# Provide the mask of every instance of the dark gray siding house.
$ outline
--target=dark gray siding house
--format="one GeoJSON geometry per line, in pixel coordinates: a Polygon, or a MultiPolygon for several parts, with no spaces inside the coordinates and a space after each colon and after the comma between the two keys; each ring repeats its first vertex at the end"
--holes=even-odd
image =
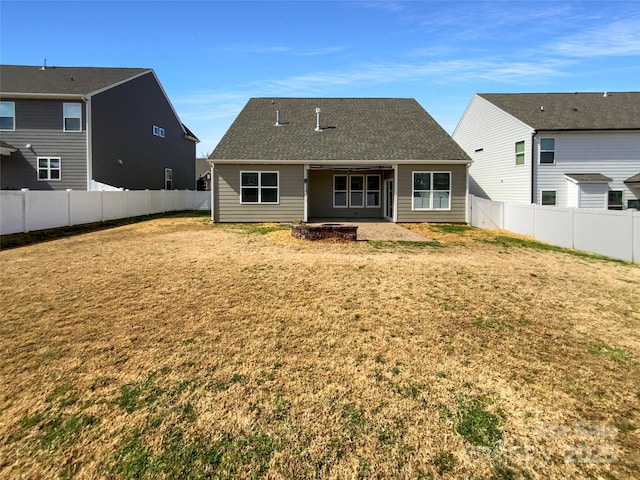
{"type": "Polygon", "coordinates": [[[414,99],[392,98],[252,98],[246,105],[209,157],[213,170],[212,187],[212,220],[219,222],[309,221],[333,219],[384,219],[397,222],[466,222],[467,172],[471,159],[414,99]]]}
{"type": "Polygon", "coordinates": [[[67,189],[89,190],[106,188],[143,189],[195,189],[195,146],[198,140],[181,122],[153,70],[136,68],[43,67],[28,66],[0,65],[0,140],[11,147],[11,151],[3,149],[0,161],[0,189],[62,190],[67,189]]]}

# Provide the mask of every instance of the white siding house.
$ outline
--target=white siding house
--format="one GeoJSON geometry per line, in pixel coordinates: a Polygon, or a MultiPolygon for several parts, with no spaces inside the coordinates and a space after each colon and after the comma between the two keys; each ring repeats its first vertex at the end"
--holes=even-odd
{"type": "Polygon", "coordinates": [[[640,173],[640,92],[615,92],[611,93],[533,94],[479,94],[474,96],[452,136],[474,161],[470,168],[470,194],[493,200],[525,204],[532,203],[570,207],[606,209],[636,208],[640,194],[634,177],[640,173]]]}

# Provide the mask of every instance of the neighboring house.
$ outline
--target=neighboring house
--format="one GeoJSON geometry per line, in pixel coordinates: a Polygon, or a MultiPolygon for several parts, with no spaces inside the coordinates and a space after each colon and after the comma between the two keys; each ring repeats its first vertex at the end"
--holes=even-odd
{"type": "Polygon", "coordinates": [[[400,222],[466,222],[467,174],[470,158],[414,99],[383,98],[252,98],[246,105],[209,157],[214,173],[212,181],[212,220],[220,222],[247,222],[374,218],[400,222]]]}
{"type": "Polygon", "coordinates": [[[0,189],[62,190],[66,189],[85,190],[118,188],[133,189],[195,189],[195,146],[198,140],[181,122],[153,70],[137,68],[48,67],[0,65],[0,139],[2,143],[0,162],[0,189]]]}
{"type": "Polygon", "coordinates": [[[209,191],[211,186],[211,168],[207,158],[196,158],[196,180],[197,190],[202,191],[209,191]]]}
{"type": "Polygon", "coordinates": [[[610,209],[637,208],[640,195],[640,92],[608,92],[610,93],[477,94],[472,99],[452,136],[472,158],[469,189],[472,194],[493,200],[528,204],[532,203],[570,207],[610,209]]]}

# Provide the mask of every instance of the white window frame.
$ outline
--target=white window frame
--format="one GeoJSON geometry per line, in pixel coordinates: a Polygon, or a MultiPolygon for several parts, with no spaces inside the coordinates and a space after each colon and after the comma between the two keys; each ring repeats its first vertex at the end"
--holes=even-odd
{"type": "Polygon", "coordinates": [[[541,137],[539,144],[538,161],[539,165],[555,165],[556,161],[556,150],[557,152],[556,143],[556,137],[541,137]],[[554,143],[553,150],[545,149],[543,150],[542,146],[543,140],[553,140],[554,143]],[[553,152],[553,157],[554,157],[552,162],[542,162],[542,153],[553,152]]]}
{"type": "Polygon", "coordinates": [[[61,181],[62,177],[61,172],[61,157],[37,157],[37,181],[61,181]],[[40,172],[45,170],[47,174],[47,178],[40,178],[40,172]],[[55,160],[59,163],[57,168],[52,168],[51,162],[55,160]],[[58,171],[58,178],[52,178],[51,171],[58,171]],[[41,161],[46,161],[47,163],[46,167],[41,167],[40,164],[41,161]]]}
{"type": "Polygon", "coordinates": [[[526,159],[525,152],[526,145],[524,140],[516,142],[515,143],[515,165],[518,166],[524,165],[526,163],[526,159]],[[522,152],[518,152],[518,145],[522,144],[522,152]],[[519,155],[522,159],[522,163],[518,163],[519,155]]]}
{"type": "Polygon", "coordinates": [[[365,180],[365,186],[366,208],[380,208],[381,194],[381,188],[382,182],[381,175],[377,174],[367,174],[365,180]],[[369,190],[369,177],[378,177],[378,189],[369,190]],[[369,205],[369,193],[378,193],[377,200],[378,198],[377,204],[369,205]]]}
{"type": "Polygon", "coordinates": [[[542,188],[539,192],[540,197],[540,205],[543,206],[557,206],[558,202],[558,194],[556,189],[548,189],[542,190],[542,188]],[[553,192],[555,196],[555,203],[553,204],[543,204],[543,193],[550,193],[553,192]]]}
{"type": "Polygon", "coordinates": [[[333,208],[349,208],[349,182],[350,182],[348,174],[334,174],[333,179],[333,208]],[[342,189],[338,190],[336,188],[336,177],[345,177],[345,188],[343,191],[342,189]],[[345,193],[345,205],[337,205],[335,199],[336,201],[336,193],[345,193]]]}
{"type": "Polygon", "coordinates": [[[12,128],[4,128],[6,129],[0,128],[1,131],[15,131],[16,127],[15,103],[16,102],[10,101],[1,101],[0,104],[4,104],[11,105],[11,111],[12,113],[10,117],[7,116],[2,118],[11,118],[12,120],[12,128]]]}
{"type": "Polygon", "coordinates": [[[82,132],[82,104],[78,102],[63,102],[63,131],[68,132],[82,132]],[[67,106],[79,106],[79,116],[68,116],[66,110],[67,106]],[[79,129],[67,129],[67,119],[79,119],[79,129]]]}
{"type": "Polygon", "coordinates": [[[411,196],[411,207],[412,211],[451,211],[452,197],[452,171],[441,171],[437,170],[435,171],[412,171],[411,182],[412,193],[411,196]],[[415,190],[415,174],[430,174],[430,190],[415,190]],[[434,174],[449,174],[449,189],[445,190],[434,190],[434,174]],[[429,208],[415,208],[414,199],[415,192],[429,192],[429,208]],[[434,192],[448,192],[448,208],[436,208],[434,205],[434,192]]]}
{"type": "Polygon", "coordinates": [[[165,186],[164,190],[173,190],[172,168],[165,168],[165,182],[164,180],[165,186]]]}
{"type": "Polygon", "coordinates": [[[239,200],[241,205],[279,205],[280,201],[280,188],[279,171],[240,171],[240,176],[239,180],[240,190],[239,200]],[[258,189],[258,200],[255,202],[249,202],[243,201],[243,189],[258,189]],[[254,186],[243,186],[242,181],[244,174],[257,174],[258,181],[258,185],[254,186]],[[276,202],[266,202],[262,200],[262,191],[266,189],[276,190],[276,202]],[[262,184],[262,174],[276,174],[276,187],[270,185],[264,186],[262,184]]]}
{"type": "Polygon", "coordinates": [[[161,138],[165,138],[165,129],[161,127],[159,129],[159,135],[161,138]]]}

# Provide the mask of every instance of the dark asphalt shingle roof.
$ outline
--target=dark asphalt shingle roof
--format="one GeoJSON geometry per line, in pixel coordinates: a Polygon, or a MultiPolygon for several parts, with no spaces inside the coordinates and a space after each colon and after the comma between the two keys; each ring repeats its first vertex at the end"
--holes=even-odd
{"type": "Polygon", "coordinates": [[[48,67],[44,70],[38,66],[0,65],[0,93],[68,95],[83,95],[93,92],[151,70],[143,68],[113,68],[91,67],[48,67]]]}
{"type": "Polygon", "coordinates": [[[598,173],[566,173],[565,176],[570,178],[578,182],[585,182],[589,183],[600,182],[606,183],[611,181],[612,179],[602,174],[598,173]]]}
{"type": "Polygon", "coordinates": [[[414,99],[398,98],[251,98],[208,158],[215,160],[268,160],[337,161],[342,160],[365,161],[415,160],[470,160],[457,144],[414,99]],[[322,132],[315,132],[317,107],[321,109],[321,120],[322,132]],[[281,126],[276,126],[276,111],[280,112],[281,126]]]}
{"type": "Polygon", "coordinates": [[[631,183],[640,183],[640,173],[634,175],[633,176],[628,178],[625,181],[624,179],[624,183],[628,184],[631,183]]]}
{"type": "Polygon", "coordinates": [[[640,92],[608,92],[606,96],[601,93],[530,93],[508,94],[478,94],[483,98],[537,130],[597,130],[640,129],[640,92]]]}

